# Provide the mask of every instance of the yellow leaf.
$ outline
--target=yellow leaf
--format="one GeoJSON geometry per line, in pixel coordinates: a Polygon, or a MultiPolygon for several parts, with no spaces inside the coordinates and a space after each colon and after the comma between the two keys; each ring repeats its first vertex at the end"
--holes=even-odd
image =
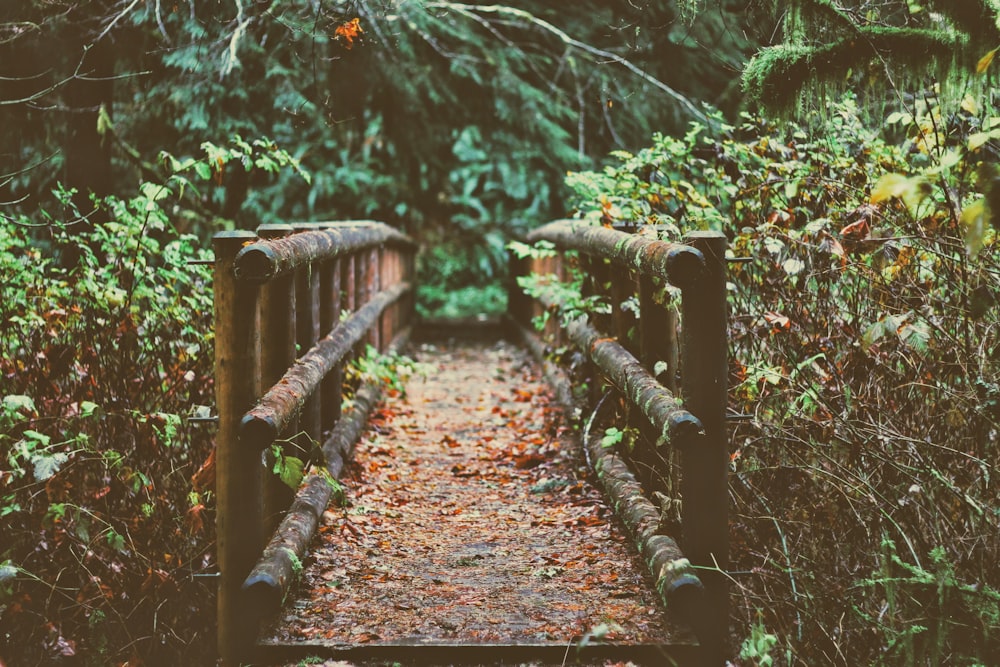
{"type": "Polygon", "coordinates": [[[978,62],[976,68],[977,74],[982,74],[988,69],[1000,47],[997,47],[985,54],[978,62]]]}
{"type": "Polygon", "coordinates": [[[975,259],[984,245],[988,219],[989,214],[985,205],[985,199],[980,199],[964,208],[960,219],[965,229],[966,250],[971,258],[975,259]]]}
{"type": "Polygon", "coordinates": [[[961,109],[974,116],[979,116],[979,111],[978,104],[970,94],[966,94],[961,104],[961,109]]]}
{"type": "Polygon", "coordinates": [[[968,151],[974,151],[989,141],[990,137],[989,133],[983,132],[969,134],[968,141],[968,151]]]}
{"type": "Polygon", "coordinates": [[[901,198],[913,189],[913,184],[911,179],[901,174],[895,173],[889,173],[884,175],[880,178],[872,189],[870,203],[875,204],[896,197],[901,198]]]}

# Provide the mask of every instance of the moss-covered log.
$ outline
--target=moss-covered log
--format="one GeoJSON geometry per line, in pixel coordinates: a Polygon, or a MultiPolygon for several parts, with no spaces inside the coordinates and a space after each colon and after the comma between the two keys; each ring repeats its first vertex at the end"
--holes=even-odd
{"type": "MultiPolygon", "coordinates": [[[[573,343],[583,351],[605,376],[632,404],[636,405],[656,431],[656,447],[675,446],[690,447],[704,431],[702,424],[695,416],[681,406],[680,400],[669,392],[629,351],[612,339],[605,337],[588,323],[586,317],[580,317],[566,325],[566,330],[573,343]]],[[[546,307],[558,307],[553,302],[542,299],[546,307]]]]}
{"type": "Polygon", "coordinates": [[[274,614],[280,609],[284,596],[301,568],[301,558],[317,528],[319,520],[331,497],[333,488],[327,476],[313,472],[308,476],[274,535],[266,546],[260,559],[242,585],[249,603],[258,619],[274,614]]]}
{"type": "MultiPolygon", "coordinates": [[[[657,507],[643,495],[641,486],[622,459],[611,450],[602,446],[598,438],[588,438],[585,432],[584,439],[588,457],[612,506],[631,534],[639,551],[656,581],[656,588],[668,610],[682,618],[695,613],[701,601],[703,587],[699,579],[673,539],[659,533],[660,513],[657,507]]],[[[581,414],[586,406],[573,392],[571,384],[561,369],[546,359],[544,345],[529,330],[515,323],[513,328],[543,367],[546,378],[552,387],[558,400],[569,410],[581,414]]]]}
{"type": "Polygon", "coordinates": [[[296,362],[275,385],[268,390],[255,407],[245,414],[241,423],[241,440],[254,451],[259,451],[270,445],[298,413],[307,399],[326,376],[363,337],[368,330],[376,323],[380,314],[410,289],[409,283],[401,283],[378,294],[370,302],[343,321],[327,336],[296,362]]]}
{"type": "MultiPolygon", "coordinates": [[[[236,257],[234,272],[238,279],[259,283],[265,282],[277,276],[313,262],[332,259],[363,249],[385,244],[415,248],[414,242],[399,231],[383,223],[371,221],[358,221],[351,223],[340,223],[327,229],[320,228],[313,231],[306,231],[276,239],[263,239],[244,247],[236,257]]],[[[319,227],[323,223],[313,223],[319,227]]]]}
{"type": "MultiPolygon", "coordinates": [[[[255,616],[261,619],[277,613],[290,587],[294,582],[301,567],[301,561],[332,495],[333,487],[328,480],[339,476],[354,446],[364,431],[371,412],[381,397],[381,384],[377,379],[363,384],[356,394],[352,409],[342,416],[323,446],[328,474],[312,471],[301,485],[294,501],[263,552],[260,559],[242,585],[255,616]]],[[[405,345],[410,335],[409,328],[399,334],[388,348],[389,352],[397,351],[405,345]]]]}
{"type": "Polygon", "coordinates": [[[547,224],[532,231],[527,237],[529,242],[548,241],[563,249],[575,250],[606,259],[642,274],[664,278],[674,285],[682,289],[693,284],[702,274],[705,266],[703,257],[699,251],[687,245],[671,243],[597,226],[591,226],[578,220],[561,220],[547,224]]]}

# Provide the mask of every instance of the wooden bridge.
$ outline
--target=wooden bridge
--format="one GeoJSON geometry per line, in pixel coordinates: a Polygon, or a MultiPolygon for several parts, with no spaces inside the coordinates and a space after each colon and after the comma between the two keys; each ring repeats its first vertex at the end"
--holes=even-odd
{"type": "Polygon", "coordinates": [[[678,244],[658,239],[656,228],[620,231],[565,220],[543,226],[527,240],[547,247],[512,261],[512,271],[528,289],[512,288],[504,337],[492,330],[471,338],[455,330],[433,333],[414,321],[413,279],[416,244],[385,224],[365,221],[264,226],[253,232],[224,232],[215,237],[218,547],[220,575],[218,629],[222,663],[284,664],[310,657],[366,663],[436,664],[567,664],[608,659],[646,664],[722,665],[728,653],[727,508],[725,236],[698,232],[678,244]],[[409,352],[432,367],[425,379],[413,378],[379,410],[384,385],[377,374],[354,371],[366,349],[409,352]],[[344,472],[348,509],[332,502],[334,479],[344,472]],[[628,535],[629,549],[622,550],[615,531],[628,535]],[[548,410],[549,395],[558,399],[563,411],[548,410]],[[562,280],[576,280],[576,290],[559,289],[562,280]],[[531,321],[546,321],[539,337],[531,321]],[[416,497],[410,487],[435,490],[416,497]],[[358,440],[358,465],[350,465],[358,440]],[[591,473],[578,472],[584,458],[591,473]]]}

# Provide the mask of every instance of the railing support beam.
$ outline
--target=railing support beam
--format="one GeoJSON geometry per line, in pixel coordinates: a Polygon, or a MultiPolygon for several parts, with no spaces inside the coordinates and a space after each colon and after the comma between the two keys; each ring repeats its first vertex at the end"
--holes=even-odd
{"type": "Polygon", "coordinates": [[[723,665],[728,651],[728,506],[729,502],[728,475],[729,464],[726,425],[728,346],[725,253],[728,239],[720,232],[695,232],[685,240],[705,257],[705,272],[695,284],[684,290],[682,300],[682,393],[684,404],[702,423],[705,434],[697,447],[682,452],[683,470],[681,486],[683,535],[682,548],[698,571],[705,586],[705,608],[695,627],[706,653],[706,664],[723,665]]]}
{"type": "Polygon", "coordinates": [[[220,581],[218,600],[218,649],[224,665],[237,665],[253,644],[257,630],[252,616],[243,602],[242,583],[253,566],[262,547],[262,524],[260,456],[247,456],[245,450],[239,446],[240,419],[254,401],[258,377],[258,286],[235,280],[233,259],[247,241],[257,237],[251,232],[234,231],[217,234],[213,242],[215,257],[214,281],[216,402],[219,418],[216,446],[217,552],[220,581]]]}

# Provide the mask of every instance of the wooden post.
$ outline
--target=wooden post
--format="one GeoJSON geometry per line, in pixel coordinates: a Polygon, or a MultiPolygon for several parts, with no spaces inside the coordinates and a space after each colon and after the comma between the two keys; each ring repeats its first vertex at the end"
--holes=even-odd
{"type": "Polygon", "coordinates": [[[527,302],[528,298],[524,291],[517,282],[519,278],[527,275],[528,263],[528,258],[520,258],[511,251],[508,256],[509,275],[508,292],[508,311],[515,322],[526,328],[530,328],[530,317],[528,313],[530,306],[527,302]]]}
{"type": "MultiPolygon", "coordinates": [[[[321,268],[320,327],[322,337],[327,335],[338,325],[341,308],[341,278],[340,259],[333,259],[323,264],[321,268]]],[[[322,427],[325,432],[332,429],[340,418],[342,405],[342,370],[339,363],[327,376],[323,382],[321,398],[322,427]]]]}
{"type": "Polygon", "coordinates": [[[217,233],[214,238],[215,386],[219,425],[216,441],[217,559],[220,572],[218,603],[218,649],[224,665],[235,665],[252,649],[257,633],[255,614],[244,602],[241,586],[260,554],[263,544],[261,529],[262,522],[260,457],[240,447],[239,436],[240,420],[256,399],[258,380],[258,287],[234,279],[234,257],[245,243],[256,237],[249,230],[217,233]]]}
{"type": "Polygon", "coordinates": [[[683,290],[683,366],[682,388],[685,407],[703,423],[705,434],[696,444],[683,450],[682,498],[683,550],[698,569],[698,574],[705,585],[705,608],[694,624],[706,652],[706,664],[723,665],[728,651],[728,588],[726,571],[728,567],[728,445],[726,421],[728,366],[727,355],[728,346],[725,255],[727,238],[719,232],[694,232],[686,240],[704,255],[706,266],[703,277],[683,290]]]}
{"type": "MultiPolygon", "coordinates": [[[[294,274],[279,275],[264,283],[261,292],[260,306],[261,328],[261,360],[263,393],[282,378],[287,369],[294,363],[296,356],[296,294],[294,274]]],[[[262,466],[263,487],[264,529],[268,537],[276,529],[295,494],[273,473],[271,464],[262,466]]],[[[258,226],[257,233],[263,239],[275,239],[291,235],[294,230],[290,225],[270,224],[258,226]]],[[[283,446],[282,454],[296,455],[292,448],[283,446]]],[[[270,452],[266,451],[262,454],[265,462],[270,462],[270,452]]],[[[291,433],[282,433],[283,437],[293,434],[297,429],[294,425],[291,433]]]]}
{"type": "MultiPolygon", "coordinates": [[[[296,269],[295,285],[296,299],[296,340],[298,348],[297,359],[306,354],[320,339],[320,270],[315,261],[296,269]]],[[[299,428],[302,434],[295,440],[299,450],[296,456],[307,462],[314,447],[321,444],[322,428],[320,407],[322,403],[320,388],[309,397],[303,407],[299,422],[299,428]]],[[[298,231],[316,229],[317,225],[304,225],[295,229],[298,231]]]]}
{"type": "MultiPolygon", "coordinates": [[[[367,254],[367,300],[371,300],[380,291],[381,287],[380,281],[381,275],[381,250],[377,247],[373,247],[367,254]]],[[[368,339],[370,344],[378,351],[382,351],[381,324],[382,317],[372,328],[369,333],[368,339]]]]}

